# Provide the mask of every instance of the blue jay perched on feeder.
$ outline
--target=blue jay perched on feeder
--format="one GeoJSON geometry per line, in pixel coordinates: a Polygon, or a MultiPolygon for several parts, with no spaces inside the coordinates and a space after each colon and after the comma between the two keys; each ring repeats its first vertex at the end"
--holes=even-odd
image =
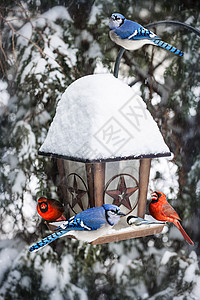
{"type": "Polygon", "coordinates": [[[46,237],[34,245],[30,247],[29,252],[35,252],[57,239],[65,235],[71,235],[75,237],[79,240],[86,241],[90,242],[96,239],[100,236],[107,233],[108,230],[117,223],[119,222],[121,216],[126,216],[120,210],[118,206],[110,204],[105,204],[100,207],[95,207],[87,209],[76,215],[72,217],[67,221],[64,221],[60,226],[55,229],[56,231],[50,235],[46,237]]]}
{"type": "Polygon", "coordinates": [[[146,29],[141,25],[137,23],[130,20],[127,20],[122,14],[118,13],[113,13],[111,16],[109,23],[110,30],[109,34],[112,41],[124,48],[128,50],[136,50],[140,48],[144,45],[149,44],[155,45],[163,48],[171,52],[180,56],[183,56],[184,53],[180,50],[179,50],[175,47],[163,41],[155,34],[147,29],[146,29]]]}

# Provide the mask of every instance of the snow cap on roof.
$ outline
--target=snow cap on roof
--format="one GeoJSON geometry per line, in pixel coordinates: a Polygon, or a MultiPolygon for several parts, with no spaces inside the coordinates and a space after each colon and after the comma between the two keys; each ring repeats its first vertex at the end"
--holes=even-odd
{"type": "Polygon", "coordinates": [[[153,119],[141,97],[136,94],[133,89],[122,81],[109,74],[95,74],[80,78],[74,82],[67,88],[58,104],[56,113],[45,140],[39,151],[39,154],[86,162],[99,161],[108,161],[124,159],[133,159],[147,157],[151,157],[170,156],[170,151],[165,143],[156,123],[153,119]]]}

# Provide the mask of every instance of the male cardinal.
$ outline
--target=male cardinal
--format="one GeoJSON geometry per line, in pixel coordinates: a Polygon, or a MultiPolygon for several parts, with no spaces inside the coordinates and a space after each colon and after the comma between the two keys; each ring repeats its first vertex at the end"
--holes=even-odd
{"type": "Polygon", "coordinates": [[[48,221],[58,221],[65,220],[67,219],[63,216],[64,208],[64,207],[59,201],[51,199],[48,199],[44,197],[40,197],[38,200],[37,209],[38,214],[44,219],[48,221]]]}
{"type": "Polygon", "coordinates": [[[166,196],[163,192],[156,191],[151,194],[151,196],[152,200],[149,206],[149,210],[151,215],[156,219],[160,221],[166,221],[174,223],[174,224],[179,230],[188,244],[192,245],[194,244],[181,225],[179,221],[181,219],[173,208],[167,201],[166,196]]]}

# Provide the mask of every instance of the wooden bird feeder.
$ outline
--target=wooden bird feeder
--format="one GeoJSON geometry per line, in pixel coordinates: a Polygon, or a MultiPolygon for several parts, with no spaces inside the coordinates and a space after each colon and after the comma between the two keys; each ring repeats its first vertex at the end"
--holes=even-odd
{"type": "MultiPolygon", "coordinates": [[[[143,217],[145,214],[151,159],[154,158],[170,156],[170,152],[156,124],[141,97],[136,94],[133,89],[123,82],[110,74],[96,74],[83,77],[72,83],[66,90],[57,106],[56,113],[46,138],[40,149],[39,154],[56,158],[60,177],[59,183],[63,193],[63,201],[65,205],[65,213],[67,218],[81,211],[94,206],[100,206],[105,203],[112,203],[119,206],[122,212],[143,217]]],[[[163,224],[134,228],[128,225],[126,221],[127,217],[123,217],[118,224],[113,227],[108,235],[100,237],[91,244],[98,244],[155,234],[161,232],[163,228],[163,224]]]]}

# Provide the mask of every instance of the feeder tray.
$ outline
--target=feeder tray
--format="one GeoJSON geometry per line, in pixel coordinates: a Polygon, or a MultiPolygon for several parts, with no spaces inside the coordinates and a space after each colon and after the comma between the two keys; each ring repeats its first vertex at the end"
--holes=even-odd
{"type": "MultiPolygon", "coordinates": [[[[129,239],[141,237],[158,234],[161,233],[165,225],[165,224],[162,223],[158,224],[152,224],[136,226],[127,225],[125,219],[126,221],[125,217],[121,219],[119,223],[109,230],[108,234],[100,236],[100,237],[95,240],[92,241],[91,244],[94,245],[119,241],[129,239]]],[[[55,232],[55,230],[58,226],[57,227],[56,223],[60,224],[60,222],[55,222],[51,223],[45,222],[45,223],[49,229],[53,232],[55,232]]],[[[77,239],[73,235],[68,235],[65,237],[77,239]]]]}
{"type": "Polygon", "coordinates": [[[108,235],[105,235],[98,238],[92,242],[91,243],[92,245],[96,245],[100,244],[114,242],[129,239],[135,238],[148,236],[150,235],[154,235],[162,232],[163,228],[164,228],[164,224],[160,225],[150,225],[144,226],[144,228],[137,229],[129,228],[132,226],[127,227],[127,229],[120,230],[116,231],[113,230],[114,232],[108,235]]]}

